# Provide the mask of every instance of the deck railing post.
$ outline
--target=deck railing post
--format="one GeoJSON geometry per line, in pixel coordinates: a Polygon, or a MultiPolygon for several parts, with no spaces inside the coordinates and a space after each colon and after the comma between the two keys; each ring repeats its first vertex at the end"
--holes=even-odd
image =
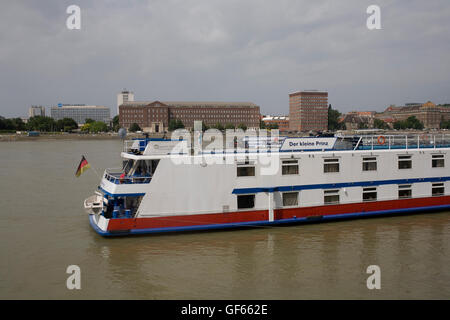
{"type": "Polygon", "coordinates": [[[270,222],[274,221],[274,208],[273,203],[274,201],[273,196],[273,192],[268,191],[268,201],[269,199],[268,208],[268,217],[270,222]]]}

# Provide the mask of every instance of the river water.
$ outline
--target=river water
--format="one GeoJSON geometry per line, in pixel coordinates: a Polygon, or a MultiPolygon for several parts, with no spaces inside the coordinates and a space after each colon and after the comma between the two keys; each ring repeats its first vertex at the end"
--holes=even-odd
{"type": "Polygon", "coordinates": [[[115,238],[102,238],[92,230],[82,206],[83,200],[94,192],[99,183],[101,174],[105,168],[118,167],[120,163],[121,142],[116,140],[90,141],[72,141],[0,142],[0,299],[419,299],[450,299],[450,212],[359,220],[281,227],[268,227],[245,230],[115,238]],[[78,265],[81,270],[81,290],[68,290],[66,286],[67,275],[66,270],[69,265],[78,265]],[[365,272],[369,265],[378,265],[381,271],[381,290],[369,290],[365,283],[370,275],[365,272]],[[93,168],[76,178],[74,174],[83,153],[93,168]]]}

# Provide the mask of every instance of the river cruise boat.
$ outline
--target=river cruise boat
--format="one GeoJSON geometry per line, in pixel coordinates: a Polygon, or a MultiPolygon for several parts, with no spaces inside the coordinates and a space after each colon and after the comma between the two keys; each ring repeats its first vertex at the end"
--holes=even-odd
{"type": "Polygon", "coordinates": [[[84,205],[89,214],[90,224],[99,235],[110,236],[264,226],[379,216],[393,214],[397,215],[446,210],[450,209],[450,135],[434,134],[417,135],[308,137],[285,137],[266,139],[264,143],[254,143],[256,138],[236,140],[224,150],[192,151],[185,141],[143,138],[125,142],[122,154],[123,168],[105,170],[98,189],[94,195],[85,200],[84,205]]]}

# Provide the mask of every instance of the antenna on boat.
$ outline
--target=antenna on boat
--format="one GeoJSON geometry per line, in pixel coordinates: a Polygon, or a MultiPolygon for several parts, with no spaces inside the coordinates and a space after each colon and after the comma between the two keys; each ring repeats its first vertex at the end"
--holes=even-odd
{"type": "Polygon", "coordinates": [[[122,149],[125,150],[125,141],[124,139],[126,138],[127,132],[125,128],[120,128],[118,131],[118,135],[121,140],[122,138],[122,149]]]}
{"type": "Polygon", "coordinates": [[[127,134],[127,132],[125,128],[120,128],[118,131],[118,135],[120,139],[124,140],[127,134]]]}

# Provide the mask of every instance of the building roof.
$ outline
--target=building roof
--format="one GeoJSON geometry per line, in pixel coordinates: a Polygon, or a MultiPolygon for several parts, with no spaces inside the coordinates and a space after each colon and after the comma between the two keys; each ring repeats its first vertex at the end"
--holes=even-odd
{"type": "Polygon", "coordinates": [[[366,123],[367,119],[364,119],[359,115],[352,113],[347,113],[349,114],[345,114],[340,122],[351,123],[366,123]]]}
{"type": "Polygon", "coordinates": [[[433,103],[434,102],[429,101],[428,101],[421,106],[424,108],[433,108],[437,106],[433,103]]]}
{"type": "Polygon", "coordinates": [[[383,112],[404,112],[419,111],[421,107],[420,105],[411,105],[409,106],[390,106],[383,112]]]}
{"type": "Polygon", "coordinates": [[[93,109],[91,108],[100,109],[109,109],[108,107],[104,106],[86,105],[64,105],[62,106],[54,106],[50,108],[53,109],[93,109]]]}
{"type": "Polygon", "coordinates": [[[317,94],[324,95],[324,94],[328,95],[328,93],[327,91],[315,90],[301,90],[303,91],[298,91],[290,93],[289,92],[289,96],[296,95],[304,95],[317,94]]]}
{"type": "Polygon", "coordinates": [[[175,107],[257,107],[259,106],[251,102],[228,102],[206,101],[129,101],[122,104],[125,106],[138,106],[149,105],[153,103],[158,102],[165,105],[175,107]]]}
{"type": "Polygon", "coordinates": [[[289,120],[289,117],[287,116],[273,116],[267,115],[261,120],[265,121],[282,120],[289,120]]]}

